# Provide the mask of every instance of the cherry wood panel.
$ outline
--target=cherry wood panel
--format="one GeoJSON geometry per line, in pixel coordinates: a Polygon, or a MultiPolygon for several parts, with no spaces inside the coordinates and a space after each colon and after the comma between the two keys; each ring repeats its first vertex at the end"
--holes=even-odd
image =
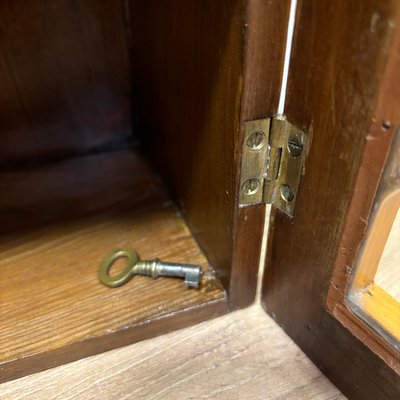
{"type": "MultiPolygon", "coordinates": [[[[162,185],[143,158],[133,153],[123,156],[118,152],[113,155],[114,165],[122,160],[124,167],[130,166],[123,178],[119,178],[117,188],[112,184],[108,187],[116,197],[115,201],[107,200],[107,209],[88,217],[72,218],[68,221],[29,231],[21,231],[2,236],[0,247],[0,338],[0,381],[8,380],[163,333],[206,319],[226,311],[225,291],[212,272],[206,258],[197,245],[162,185]],[[135,277],[123,287],[113,289],[103,286],[96,277],[99,265],[104,256],[114,249],[125,246],[134,247],[144,259],[158,257],[170,261],[202,264],[204,273],[200,290],[187,289],[182,279],[135,277]]],[[[64,190],[69,187],[72,194],[82,193],[83,189],[89,190],[93,203],[102,192],[113,180],[115,169],[101,175],[101,186],[91,173],[81,174],[99,164],[108,157],[103,155],[67,162],[70,176],[66,175],[64,165],[53,166],[51,172],[63,181],[64,190]],[[80,174],[87,178],[77,181],[69,178],[80,174]],[[81,187],[78,191],[77,182],[81,187]]],[[[42,210],[50,206],[49,201],[42,210]]]]}
{"type": "MultiPolygon", "coordinates": [[[[263,298],[264,307],[334,383],[351,399],[394,399],[400,397],[400,378],[380,355],[370,350],[368,340],[370,333],[361,338],[360,330],[341,321],[332,309],[327,311],[327,295],[335,265],[339,260],[340,268],[348,278],[362,236],[378,179],[400,114],[399,99],[394,97],[391,88],[397,86],[399,63],[394,69],[387,58],[399,49],[393,45],[394,35],[398,33],[400,7],[396,1],[339,1],[300,0],[298,5],[285,112],[289,121],[309,132],[309,144],[305,165],[305,173],[301,180],[294,218],[289,218],[276,210],[272,212],[263,298]],[[378,158],[364,159],[374,174],[366,175],[362,183],[356,182],[367,148],[375,148],[374,153],[378,158]],[[354,208],[349,208],[353,194],[360,195],[358,204],[366,213],[354,208]],[[344,230],[348,220],[356,230],[344,230]],[[392,122],[392,127],[386,130],[386,119],[392,122]]],[[[334,284],[335,291],[345,290],[334,284]]]]}
{"type": "Polygon", "coordinates": [[[233,221],[235,194],[235,155],[238,138],[240,105],[242,88],[244,48],[245,2],[239,0],[207,1],[181,0],[161,1],[131,1],[133,52],[133,80],[142,140],[151,158],[164,177],[183,212],[195,236],[217,270],[225,285],[229,286],[233,247],[233,221]]]}
{"type": "MultiPolygon", "coordinates": [[[[286,34],[290,2],[286,0],[265,1],[261,0],[252,0],[248,2],[246,32],[246,48],[244,68],[244,80],[240,119],[241,125],[238,141],[238,149],[242,149],[244,134],[244,122],[272,116],[277,112],[279,100],[284,58],[286,34]]],[[[245,306],[253,302],[258,279],[258,268],[264,228],[265,205],[258,205],[235,209],[235,231],[230,288],[230,301],[233,306],[245,306]]],[[[241,159],[239,154],[236,184],[236,193],[239,193],[241,159]]]]}
{"type": "Polygon", "coordinates": [[[231,289],[233,306],[246,306],[254,300],[263,223],[263,207],[241,210],[237,208],[237,188],[244,121],[251,119],[270,116],[275,112],[278,102],[287,19],[288,1],[230,0],[213,1],[175,0],[165,2],[151,1],[131,2],[134,95],[137,102],[135,106],[142,139],[149,155],[166,180],[194,235],[227,288],[231,289]]]}
{"type": "Polygon", "coordinates": [[[123,0],[5,0],[0,3],[0,166],[4,165],[77,154],[108,148],[124,146],[131,133],[131,87],[128,30],[128,16],[123,0]]]}
{"type": "Polygon", "coordinates": [[[109,210],[128,210],[134,207],[140,192],[144,195],[160,185],[160,180],[144,161],[136,162],[141,158],[135,150],[121,150],[92,155],[66,159],[33,167],[16,168],[0,172],[0,234],[8,233],[19,229],[36,228],[54,223],[74,220],[86,216],[109,210]],[[139,178],[141,174],[154,175],[155,182],[139,178]]]}
{"type": "MultiPolygon", "coordinates": [[[[55,161],[48,158],[72,154],[66,145],[54,152],[40,146],[39,136],[32,138],[47,157],[35,168],[10,163],[0,176],[1,254],[1,302],[7,306],[2,310],[0,327],[3,339],[2,380],[10,379],[181,327],[234,308],[246,306],[254,300],[264,216],[263,206],[238,209],[237,204],[237,187],[244,122],[249,119],[271,116],[277,109],[288,7],[288,1],[236,1],[204,2],[176,0],[169,2],[129,2],[133,44],[133,77],[136,100],[133,117],[148,154],[165,178],[199,244],[199,248],[156,175],[141,157],[129,150],[55,161]],[[100,286],[96,273],[101,257],[111,249],[126,244],[136,247],[143,257],[159,256],[172,261],[202,263],[207,271],[201,291],[186,290],[180,280],[161,280],[154,282],[149,278],[137,278],[125,287],[113,290],[100,286]],[[217,266],[218,280],[211,273],[211,266],[217,266]],[[228,308],[225,289],[230,289],[230,304],[228,308]]],[[[39,159],[40,153],[22,151],[15,160],[39,159]]],[[[90,2],[77,6],[78,21],[86,16],[90,2]]],[[[100,98],[85,89],[89,108],[100,98]]],[[[93,118],[109,117],[95,108],[91,114],[93,118]]],[[[103,147],[92,144],[85,151],[97,151],[103,147]]],[[[112,19],[101,6],[106,25],[112,19]]],[[[84,29],[97,29],[91,20],[84,29]]],[[[15,143],[23,143],[23,135],[15,138],[15,143]]],[[[115,37],[107,30],[107,42],[115,37]]],[[[39,60],[34,59],[32,68],[38,68],[39,60]]],[[[62,116],[62,120],[70,125],[67,116],[62,116]]],[[[80,120],[79,129],[87,126],[80,120]]],[[[101,66],[92,66],[91,73],[101,66]]]]}

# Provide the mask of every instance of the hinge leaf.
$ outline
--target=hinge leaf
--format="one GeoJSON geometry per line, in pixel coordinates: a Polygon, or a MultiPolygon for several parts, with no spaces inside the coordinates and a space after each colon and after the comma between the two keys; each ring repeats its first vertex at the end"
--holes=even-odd
{"type": "Polygon", "coordinates": [[[277,117],[247,122],[245,126],[245,134],[243,146],[239,202],[240,206],[263,203],[271,203],[292,217],[305,156],[306,142],[307,136],[304,132],[288,122],[282,115],[277,117]]]}

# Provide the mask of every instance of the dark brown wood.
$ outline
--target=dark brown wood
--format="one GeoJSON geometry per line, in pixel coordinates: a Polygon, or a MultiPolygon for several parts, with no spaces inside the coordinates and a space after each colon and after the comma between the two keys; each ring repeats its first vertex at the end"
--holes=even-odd
{"type": "Polygon", "coordinates": [[[17,229],[36,228],[53,223],[62,223],[109,210],[129,210],[133,208],[141,192],[144,197],[154,191],[157,185],[161,185],[160,180],[145,162],[139,163],[140,156],[133,149],[117,151],[67,159],[33,167],[26,167],[0,172],[0,234],[4,235],[17,229]],[[141,178],[141,174],[154,176],[155,182],[150,182],[141,178]]]}
{"type": "MultiPolygon", "coordinates": [[[[286,32],[290,1],[286,0],[270,1],[252,0],[248,2],[246,34],[246,45],[243,92],[240,117],[241,125],[238,148],[242,148],[244,133],[243,122],[273,116],[277,111],[279,100],[284,58],[286,32]]],[[[265,206],[261,205],[235,209],[234,246],[230,287],[230,301],[233,307],[243,307],[253,302],[258,278],[258,271],[264,224],[265,212],[265,206]]],[[[236,193],[239,193],[240,173],[240,154],[236,182],[236,193]]]]}
{"type": "MultiPolygon", "coordinates": [[[[72,210],[77,207],[96,212],[92,217],[74,213],[58,204],[57,191],[42,197],[45,201],[41,209],[33,202],[33,210],[44,214],[63,211],[70,217],[66,221],[29,231],[20,231],[1,237],[0,246],[0,338],[0,381],[4,381],[160,334],[210,318],[227,310],[227,301],[224,289],[212,272],[206,258],[197,245],[160,181],[143,158],[132,152],[115,152],[111,154],[76,159],[53,165],[41,178],[40,184],[57,190],[61,179],[64,187],[58,191],[61,197],[70,194],[69,203],[72,210]],[[174,262],[185,262],[202,265],[204,273],[200,290],[187,289],[182,280],[163,278],[155,280],[149,277],[138,276],[122,287],[113,289],[104,286],[98,281],[97,273],[101,260],[113,249],[126,246],[134,247],[144,259],[157,257],[174,262]],[[88,204],[98,201],[101,209],[90,208],[88,204]]],[[[35,181],[35,174],[20,176],[35,181]]]]}
{"type": "Polygon", "coordinates": [[[245,7],[245,2],[239,0],[213,1],[174,0],[166,1],[149,0],[131,3],[132,36],[133,40],[133,77],[135,92],[137,98],[142,138],[149,155],[165,178],[185,217],[196,238],[223,280],[225,287],[229,286],[233,247],[233,219],[235,203],[235,150],[238,141],[239,121],[243,74],[245,7]]]}
{"type": "MultiPolygon", "coordinates": [[[[400,30],[397,30],[390,46],[389,58],[382,78],[372,121],[363,151],[354,191],[346,218],[344,230],[341,240],[340,247],[341,251],[337,254],[327,297],[327,305],[330,312],[347,327],[362,341],[366,343],[374,352],[379,353],[384,360],[400,374],[400,353],[381,336],[364,323],[353,313],[349,311],[346,302],[346,292],[351,276],[351,268],[346,268],[347,265],[356,267],[354,263],[358,262],[358,252],[362,251],[363,242],[369,229],[377,206],[388,192],[398,186],[396,171],[397,162],[392,162],[391,171],[384,174],[384,168],[388,167],[389,157],[398,158],[400,138],[397,128],[400,124],[400,81],[396,78],[400,69],[400,30]]],[[[384,308],[388,307],[388,302],[384,308]]]]}
{"type": "Polygon", "coordinates": [[[129,113],[125,96],[130,90],[125,74],[127,45],[121,3],[97,2],[93,0],[69,10],[70,2],[41,3],[34,0],[24,11],[18,2],[4,4],[5,16],[18,18],[16,26],[24,23],[32,38],[22,45],[23,34],[11,36],[15,27],[0,19],[5,27],[3,65],[9,75],[4,81],[6,93],[22,95],[5,107],[8,124],[3,139],[15,147],[4,149],[4,169],[0,176],[1,300],[4,305],[1,316],[1,380],[10,379],[184,326],[250,303],[254,300],[264,215],[263,206],[238,209],[236,200],[243,124],[246,120],[269,116],[275,112],[278,102],[288,1],[213,1],[131,2],[134,77],[137,100],[133,118],[137,115],[142,138],[153,161],[164,174],[205,254],[201,252],[158,178],[146,162],[134,152],[126,150],[54,161],[53,157],[98,150],[126,143],[127,136],[120,135],[119,127],[129,113]],[[145,258],[157,256],[174,261],[200,263],[205,267],[204,283],[200,291],[187,291],[180,280],[154,281],[138,276],[133,283],[113,291],[98,284],[96,273],[100,259],[109,249],[130,244],[145,258]],[[217,267],[225,287],[212,275],[206,256],[217,267]],[[115,115],[115,125],[108,125],[111,115],[115,115]],[[230,305],[225,290],[231,288],[230,305]],[[21,53],[14,54],[14,45],[21,48],[21,53]],[[21,60],[31,55],[25,66],[21,60]],[[40,165],[32,168],[32,160],[40,165]]]}
{"type": "Polygon", "coordinates": [[[261,205],[257,206],[252,206],[238,209],[236,215],[235,240],[234,244],[233,265],[229,290],[229,301],[232,309],[244,307],[254,302],[258,279],[259,260],[262,243],[263,232],[265,213],[265,206],[261,205]]]}
{"type": "Polygon", "coordinates": [[[125,0],[90,0],[77,2],[70,0],[5,0],[0,3],[0,115],[1,124],[0,145],[0,165],[33,161],[43,158],[80,154],[101,149],[124,146],[131,135],[131,87],[127,11],[124,7],[125,0]]]}
{"type": "MultiPolygon", "coordinates": [[[[346,219],[351,218],[349,207],[356,185],[357,177],[367,142],[373,140],[384,156],[387,151],[387,139],[374,140],[377,135],[384,137],[391,132],[377,133],[384,119],[392,117],[394,111],[400,116],[399,98],[394,102],[387,90],[388,55],[395,50],[391,44],[395,27],[399,24],[399,9],[397,1],[343,1],[329,2],[299,0],[287,92],[286,115],[290,121],[309,132],[309,144],[305,167],[297,199],[294,220],[275,210],[272,214],[263,295],[263,302],[266,309],[311,358],[346,395],[353,399],[394,399],[400,396],[400,378],[385,361],[369,349],[368,345],[327,311],[326,299],[335,262],[344,252],[346,263],[341,265],[342,269],[350,269],[355,258],[348,257],[359,243],[360,236],[344,231],[346,219]],[[347,235],[347,242],[352,242],[352,250],[348,251],[341,241],[347,235]]],[[[396,81],[399,67],[391,69],[390,82],[396,81]]],[[[358,226],[361,230],[365,227],[365,221],[361,217],[358,226]]],[[[375,167],[381,170],[384,166],[376,162],[375,167]]],[[[374,184],[367,191],[374,191],[374,184]]]]}
{"type": "Polygon", "coordinates": [[[288,6],[288,1],[250,1],[234,0],[208,1],[178,0],[165,2],[151,1],[131,2],[134,84],[142,138],[150,156],[167,181],[194,235],[233,297],[233,307],[246,306],[254,300],[259,253],[263,222],[263,211],[261,207],[246,211],[238,210],[236,197],[243,121],[269,116],[277,109],[288,6]]]}
{"type": "Polygon", "coordinates": [[[290,0],[274,0],[270,1],[258,0],[249,0],[247,12],[245,70],[241,116],[242,122],[273,116],[277,112],[280,94],[284,59],[287,24],[290,4],[290,0]]]}

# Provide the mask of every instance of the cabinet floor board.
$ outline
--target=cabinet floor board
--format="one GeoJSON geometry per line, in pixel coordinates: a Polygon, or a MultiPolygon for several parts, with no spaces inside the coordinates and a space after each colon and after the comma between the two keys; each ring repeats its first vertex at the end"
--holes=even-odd
{"type": "MultiPolygon", "coordinates": [[[[75,203],[90,208],[90,200],[99,206],[104,199],[100,195],[107,192],[106,208],[91,215],[83,216],[72,213],[69,221],[53,223],[34,230],[17,231],[0,237],[0,382],[34,372],[169,331],[192,323],[200,316],[206,318],[204,308],[209,308],[210,317],[221,310],[221,302],[225,302],[225,291],[213,275],[206,259],[162,185],[144,159],[134,153],[115,152],[114,155],[101,155],[58,164],[41,177],[49,186],[61,180],[74,183],[74,193],[80,193],[80,200],[74,199],[75,203]],[[101,261],[111,250],[131,245],[144,258],[158,257],[167,261],[202,264],[204,273],[202,286],[199,290],[187,289],[182,279],[154,278],[137,276],[122,287],[111,289],[102,285],[98,280],[97,273],[101,261]],[[109,164],[117,172],[118,159],[122,161],[124,168],[122,177],[107,176],[95,165],[109,164]],[[164,317],[170,322],[161,322],[164,317]],[[86,193],[92,196],[84,199],[86,193]]],[[[46,204],[50,212],[56,208],[60,211],[60,203],[56,201],[52,210],[52,196],[60,193],[53,189],[52,195],[40,195],[44,205],[32,198],[32,207],[45,212],[46,204]]],[[[22,177],[25,187],[34,176],[34,172],[22,177]]]]}

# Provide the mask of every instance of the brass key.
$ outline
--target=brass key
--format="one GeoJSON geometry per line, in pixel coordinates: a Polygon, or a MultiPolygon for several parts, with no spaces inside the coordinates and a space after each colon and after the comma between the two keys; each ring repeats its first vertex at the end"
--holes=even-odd
{"type": "Polygon", "coordinates": [[[202,274],[202,269],[200,265],[183,264],[164,262],[157,258],[150,260],[141,260],[137,252],[133,249],[129,248],[115,250],[111,253],[102,261],[98,274],[100,281],[105,285],[111,287],[117,287],[126,283],[135,275],[146,275],[155,278],[162,276],[167,277],[179,277],[185,279],[185,284],[190,287],[198,288],[202,274]],[[122,258],[128,258],[127,265],[121,273],[112,277],[109,272],[114,262],[122,258]]]}

